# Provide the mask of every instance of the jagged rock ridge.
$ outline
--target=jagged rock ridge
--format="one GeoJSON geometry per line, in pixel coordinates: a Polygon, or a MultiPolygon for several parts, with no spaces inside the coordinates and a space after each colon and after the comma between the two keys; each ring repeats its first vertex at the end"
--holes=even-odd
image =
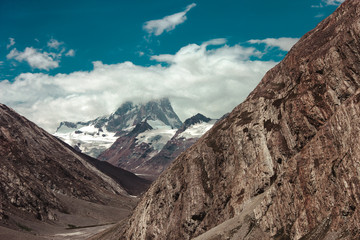
{"type": "Polygon", "coordinates": [[[359,123],[360,109],[359,105],[360,65],[360,2],[355,0],[347,0],[335,12],[302,38],[290,51],[284,60],[266,74],[260,83],[244,102],[237,107],[223,120],[218,123],[187,151],[178,157],[150,188],[138,205],[127,226],[119,230],[113,229],[112,235],[124,239],[189,239],[198,236],[203,239],[360,239],[359,213],[360,193],[358,186],[360,181],[359,166],[359,123]],[[228,227],[218,224],[229,223],[228,227]]]}

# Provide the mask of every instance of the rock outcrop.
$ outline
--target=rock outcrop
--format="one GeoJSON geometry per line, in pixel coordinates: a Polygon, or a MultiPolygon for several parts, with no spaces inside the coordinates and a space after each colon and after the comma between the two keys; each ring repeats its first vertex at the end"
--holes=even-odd
{"type": "Polygon", "coordinates": [[[202,239],[360,239],[359,205],[360,201],[359,181],[360,153],[358,136],[360,131],[360,95],[359,91],[360,81],[360,0],[346,0],[336,11],[303,37],[290,51],[283,61],[267,73],[253,92],[223,120],[219,122],[195,144],[177,158],[150,188],[136,208],[126,227],[115,230],[122,239],[190,239],[197,236],[202,239]]]}

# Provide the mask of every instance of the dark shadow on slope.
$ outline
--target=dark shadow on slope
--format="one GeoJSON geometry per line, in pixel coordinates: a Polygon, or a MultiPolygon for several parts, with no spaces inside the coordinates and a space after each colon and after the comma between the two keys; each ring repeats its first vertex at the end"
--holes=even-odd
{"type": "Polygon", "coordinates": [[[98,160],[87,155],[76,151],[76,150],[66,143],[59,139],[60,142],[69,149],[84,159],[95,167],[102,172],[110,177],[120,185],[125,191],[131,195],[137,196],[140,195],[148,189],[151,183],[151,181],[141,178],[130,172],[118,167],[116,167],[107,162],[98,160]]]}

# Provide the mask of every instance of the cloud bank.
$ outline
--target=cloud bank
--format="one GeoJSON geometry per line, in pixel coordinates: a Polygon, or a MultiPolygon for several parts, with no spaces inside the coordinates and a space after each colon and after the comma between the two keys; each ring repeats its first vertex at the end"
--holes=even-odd
{"type": "Polygon", "coordinates": [[[164,54],[151,57],[157,63],[151,66],[145,67],[128,62],[108,65],[98,61],[93,63],[93,71],[80,71],[67,74],[58,74],[54,76],[43,73],[24,73],[18,76],[13,83],[6,81],[0,82],[0,101],[12,107],[17,111],[51,132],[55,131],[60,121],[67,120],[72,121],[89,120],[98,116],[111,113],[122,103],[129,100],[137,102],[143,102],[154,98],[169,97],[178,116],[183,120],[199,112],[213,118],[217,118],[230,111],[243,100],[258,83],[268,69],[272,68],[276,63],[272,61],[251,61],[251,57],[256,57],[262,54],[254,48],[237,45],[231,46],[225,45],[225,39],[215,39],[199,45],[193,43],[183,47],[175,54],[164,54]],[[210,45],[217,45],[209,48],[210,45]]]}
{"type": "Polygon", "coordinates": [[[188,5],[184,11],[167,16],[161,19],[155,20],[151,20],[144,23],[143,29],[149,33],[151,35],[160,36],[164,31],[168,32],[175,29],[176,26],[182,23],[187,19],[186,15],[188,11],[189,11],[194,7],[197,5],[193,3],[189,5],[188,5]]]}
{"type": "Polygon", "coordinates": [[[281,38],[267,38],[262,40],[256,39],[249,40],[248,42],[252,44],[265,44],[267,48],[268,47],[277,47],[284,51],[289,51],[294,44],[300,39],[298,38],[287,38],[283,37],[281,38]]]}

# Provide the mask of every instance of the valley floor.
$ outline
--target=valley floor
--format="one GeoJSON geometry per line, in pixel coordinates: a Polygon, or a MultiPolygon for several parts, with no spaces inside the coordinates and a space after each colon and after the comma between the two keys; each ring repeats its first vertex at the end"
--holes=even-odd
{"type": "Polygon", "coordinates": [[[75,229],[67,229],[65,228],[59,229],[51,234],[47,235],[26,233],[17,231],[4,227],[0,227],[0,239],[15,240],[25,240],[23,239],[32,240],[69,240],[67,239],[76,240],[83,240],[88,239],[93,236],[97,234],[114,225],[115,224],[107,224],[107,225],[87,227],[75,229]]]}
{"type": "Polygon", "coordinates": [[[138,197],[119,196],[116,198],[109,198],[107,205],[98,204],[85,201],[64,196],[60,197],[69,212],[68,214],[57,212],[56,213],[57,220],[52,222],[44,222],[18,215],[9,215],[9,220],[7,224],[0,225],[0,239],[13,240],[65,240],[69,239],[74,240],[79,240],[88,239],[97,234],[107,229],[111,228],[120,221],[127,218],[130,215],[138,200],[138,197]]]}

